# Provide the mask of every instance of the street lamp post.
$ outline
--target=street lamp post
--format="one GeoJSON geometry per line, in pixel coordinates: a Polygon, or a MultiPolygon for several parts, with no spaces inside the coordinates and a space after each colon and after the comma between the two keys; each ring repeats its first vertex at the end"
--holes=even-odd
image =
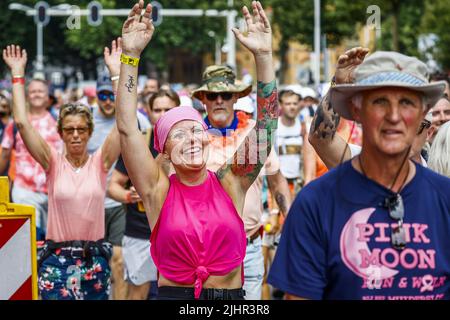
{"type": "Polygon", "coordinates": [[[315,65],[314,72],[314,80],[316,88],[317,88],[320,83],[320,52],[321,54],[320,45],[320,36],[321,32],[320,28],[320,9],[321,11],[320,5],[321,1],[319,0],[314,0],[315,20],[314,18],[315,23],[314,32],[314,42],[315,60],[314,67],[315,65]]]}
{"type": "MultiPolygon", "coordinates": [[[[34,8],[18,3],[12,3],[8,6],[10,10],[17,10],[21,11],[26,12],[27,16],[34,16],[34,20],[36,24],[36,40],[37,47],[36,54],[36,63],[35,65],[36,73],[39,77],[43,77],[44,63],[43,58],[44,54],[43,35],[43,28],[49,23],[50,17],[48,13],[49,7],[48,3],[44,1],[40,1],[35,4],[34,8]]],[[[52,9],[63,10],[68,10],[71,6],[67,4],[61,4],[51,8],[52,9]]]]}
{"type": "Polygon", "coordinates": [[[221,63],[221,49],[220,40],[216,37],[216,33],[212,30],[208,32],[208,36],[211,38],[215,41],[215,65],[220,65],[221,63]]]}
{"type": "Polygon", "coordinates": [[[227,64],[233,68],[237,67],[236,66],[236,46],[235,37],[231,29],[233,27],[235,27],[235,21],[237,13],[234,9],[233,11],[234,0],[228,0],[228,5],[229,9],[227,17],[227,43],[229,50],[227,56],[227,64]]]}

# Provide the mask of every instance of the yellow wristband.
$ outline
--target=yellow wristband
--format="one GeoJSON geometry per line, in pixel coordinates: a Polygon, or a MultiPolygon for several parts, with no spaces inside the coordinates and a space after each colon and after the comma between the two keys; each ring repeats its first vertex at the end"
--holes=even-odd
{"type": "Polygon", "coordinates": [[[136,67],[138,66],[140,60],[139,58],[135,58],[122,54],[121,55],[120,59],[121,63],[130,65],[136,67]]]}

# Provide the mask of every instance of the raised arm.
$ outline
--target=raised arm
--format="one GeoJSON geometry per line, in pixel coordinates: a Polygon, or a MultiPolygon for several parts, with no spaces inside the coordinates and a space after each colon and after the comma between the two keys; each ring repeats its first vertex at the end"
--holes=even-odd
{"type": "Polygon", "coordinates": [[[49,169],[51,156],[51,150],[48,144],[32,126],[28,118],[26,109],[25,86],[25,69],[27,61],[27,54],[25,49],[21,50],[20,46],[12,45],[3,50],[3,59],[8,66],[11,72],[13,80],[12,90],[13,96],[13,109],[14,121],[24,142],[25,145],[32,156],[46,171],[49,169]]]}
{"type": "Polygon", "coordinates": [[[310,143],[309,144],[308,138],[309,134],[307,133],[306,133],[304,141],[302,148],[303,164],[304,164],[303,168],[304,172],[304,184],[305,186],[316,178],[316,171],[317,167],[316,162],[316,153],[314,149],[310,143]]]}
{"type": "MultiPolygon", "coordinates": [[[[336,134],[340,119],[340,117],[333,109],[329,101],[329,94],[327,94],[320,103],[313,119],[309,133],[309,141],[326,166],[330,169],[351,158],[351,154],[346,142],[342,137],[336,134]]],[[[368,51],[366,48],[358,47],[349,50],[339,57],[335,75],[335,84],[354,83],[353,73],[356,67],[362,63],[368,51]]]]}
{"type": "Polygon", "coordinates": [[[105,63],[108,69],[111,79],[114,93],[117,94],[120,72],[121,64],[120,60],[120,56],[122,52],[122,39],[123,38],[119,37],[111,42],[111,50],[108,46],[104,48],[104,57],[105,63]]]}
{"type": "MultiPolygon", "coordinates": [[[[122,50],[121,38],[120,37],[116,40],[113,40],[111,44],[111,50],[107,47],[105,47],[104,52],[104,57],[105,63],[109,71],[110,76],[112,80],[113,88],[114,93],[117,94],[119,79],[118,77],[120,73],[120,57],[122,50]]],[[[102,154],[104,167],[107,172],[116,161],[119,156],[121,151],[120,144],[120,140],[119,133],[117,129],[117,125],[115,125],[106,139],[102,147],[102,154]]]]}
{"type": "Polygon", "coordinates": [[[272,145],[273,136],[277,127],[279,111],[275,75],[272,57],[272,30],[268,19],[259,1],[252,1],[253,17],[250,13],[246,6],[243,7],[243,13],[246,23],[248,31],[248,35],[244,36],[239,30],[234,28],[233,31],[238,40],[248,49],[253,53],[255,59],[257,72],[257,121],[255,126],[238,149],[234,156],[232,164],[225,164],[218,172],[219,178],[233,180],[237,177],[243,190],[245,193],[258,176],[270,152],[272,145]],[[228,174],[231,171],[232,175],[228,174]]]}
{"type": "Polygon", "coordinates": [[[280,170],[271,175],[267,175],[268,186],[270,190],[272,195],[273,195],[279,209],[285,218],[286,217],[290,208],[292,201],[288,183],[286,179],[282,174],[280,170]]]}
{"type": "MultiPolygon", "coordinates": [[[[121,63],[120,76],[117,98],[116,113],[117,127],[119,131],[122,154],[130,179],[138,192],[146,204],[146,195],[150,196],[155,189],[168,188],[168,178],[161,170],[152,156],[146,144],[144,137],[138,129],[137,112],[137,85],[138,67],[129,64],[121,63]]],[[[144,7],[144,1],[140,0],[132,9],[122,29],[122,51],[125,56],[136,59],[140,58],[141,53],[149,42],[153,34],[154,28],[151,22],[151,4],[147,5],[144,15],[141,18],[141,12],[144,7]]]]}

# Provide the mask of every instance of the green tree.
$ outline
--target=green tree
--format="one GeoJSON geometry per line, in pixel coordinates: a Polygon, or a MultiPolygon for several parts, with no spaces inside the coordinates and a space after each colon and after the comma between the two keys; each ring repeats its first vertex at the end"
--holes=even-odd
{"type": "Polygon", "coordinates": [[[377,49],[382,50],[390,50],[400,52],[409,55],[418,56],[418,38],[421,31],[420,27],[425,4],[423,0],[410,0],[406,1],[394,0],[373,0],[372,3],[379,6],[381,10],[381,28],[382,35],[377,44],[377,49]]]}
{"type": "MultiPolygon", "coordinates": [[[[121,28],[126,17],[110,17],[103,17],[103,23],[97,27],[89,26],[85,17],[81,17],[81,29],[69,29],[66,24],[68,17],[52,17],[49,24],[44,28],[44,53],[47,64],[72,67],[81,70],[91,78],[95,77],[97,60],[102,57],[104,47],[121,34],[121,28]]],[[[178,56],[183,55],[200,57],[206,52],[213,52],[215,47],[215,40],[208,36],[208,31],[213,31],[222,43],[226,34],[226,18],[200,17],[164,17],[162,24],[156,28],[153,40],[143,55],[143,60],[141,72],[146,73],[154,71],[162,72],[169,70],[169,66],[174,62],[169,60],[173,52],[178,52],[178,56]]],[[[17,0],[0,1],[0,26],[6,36],[0,38],[0,47],[4,48],[7,44],[16,43],[21,45],[27,49],[31,62],[34,58],[36,53],[36,27],[32,17],[26,16],[24,12],[8,10],[8,4],[17,0]]],[[[223,10],[228,9],[227,1],[221,0],[186,0],[182,2],[174,0],[160,0],[164,8],[185,9],[212,9],[223,10]]],[[[132,0],[123,1],[115,0],[98,0],[104,8],[131,8],[136,1],[132,0]]],[[[72,2],[84,10],[91,0],[69,1],[65,0],[47,0],[50,6],[72,2]]],[[[245,3],[250,3],[250,1],[234,1],[234,9],[239,9],[245,3]]],[[[32,0],[21,0],[20,3],[33,7],[36,1],[32,0]]],[[[5,71],[2,63],[0,67],[5,71]]]]}
{"type": "MultiPolygon", "coordinates": [[[[282,62],[282,70],[280,76],[283,80],[284,71],[287,66],[286,57],[289,41],[297,41],[312,48],[314,41],[314,0],[293,1],[279,0],[270,0],[269,2],[273,9],[273,22],[274,28],[281,34],[279,54],[282,62]]],[[[355,36],[358,23],[364,22],[367,17],[365,9],[367,5],[363,1],[350,2],[343,0],[321,0],[321,33],[326,35],[327,45],[337,45],[346,37],[355,36]]]]}
{"type": "Polygon", "coordinates": [[[426,0],[425,13],[423,17],[422,25],[424,33],[433,33],[438,36],[438,40],[436,46],[433,51],[434,58],[438,61],[445,70],[450,70],[450,34],[449,30],[450,22],[450,13],[448,0],[426,0]]]}
{"type": "MultiPolygon", "coordinates": [[[[153,38],[149,46],[144,52],[142,58],[145,63],[142,72],[167,71],[171,62],[169,60],[172,52],[180,52],[180,54],[201,56],[206,52],[213,52],[215,40],[208,36],[208,31],[213,31],[223,41],[226,31],[226,18],[198,17],[164,17],[162,24],[156,28],[153,38]]],[[[95,27],[87,26],[86,20],[82,21],[82,28],[78,30],[64,30],[69,47],[79,50],[80,56],[86,59],[101,56],[105,45],[121,34],[121,27],[126,17],[104,17],[102,25],[95,27]]],[[[215,9],[220,10],[227,9],[226,1],[220,0],[186,0],[182,2],[174,0],[161,1],[164,8],[181,9],[215,9]]],[[[100,0],[104,8],[131,7],[133,2],[129,0],[127,4],[117,0],[100,0]]],[[[241,3],[236,3],[236,7],[241,3]]]]}

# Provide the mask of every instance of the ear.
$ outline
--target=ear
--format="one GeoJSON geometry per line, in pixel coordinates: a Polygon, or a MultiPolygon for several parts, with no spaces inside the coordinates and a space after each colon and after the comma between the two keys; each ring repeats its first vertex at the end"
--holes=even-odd
{"type": "Polygon", "coordinates": [[[347,103],[349,103],[349,106],[350,112],[355,122],[356,121],[357,123],[361,123],[361,112],[362,106],[360,107],[355,106],[351,100],[347,103]]]}
{"type": "Polygon", "coordinates": [[[427,137],[427,141],[431,143],[433,139],[433,135],[434,136],[436,131],[436,127],[432,125],[431,125],[429,129],[428,128],[427,137]]]}
{"type": "Polygon", "coordinates": [[[165,150],[162,154],[162,155],[165,160],[170,160],[170,156],[169,155],[165,150]]]}

